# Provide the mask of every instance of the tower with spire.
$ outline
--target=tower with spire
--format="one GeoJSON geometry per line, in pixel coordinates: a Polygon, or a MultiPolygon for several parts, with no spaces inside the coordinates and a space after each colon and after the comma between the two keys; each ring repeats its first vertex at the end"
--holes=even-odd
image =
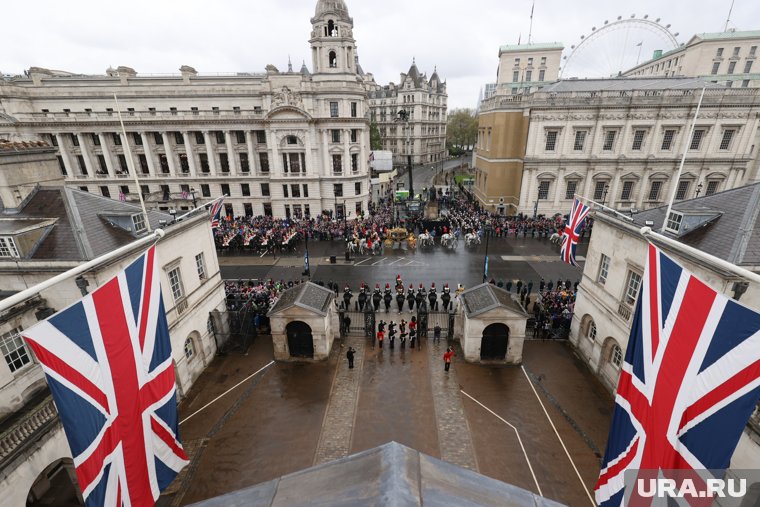
{"type": "Polygon", "coordinates": [[[310,41],[312,56],[312,66],[314,74],[357,74],[356,45],[353,35],[353,20],[349,15],[347,7],[344,0],[318,0],[314,16],[311,20],[312,30],[310,41]]]}

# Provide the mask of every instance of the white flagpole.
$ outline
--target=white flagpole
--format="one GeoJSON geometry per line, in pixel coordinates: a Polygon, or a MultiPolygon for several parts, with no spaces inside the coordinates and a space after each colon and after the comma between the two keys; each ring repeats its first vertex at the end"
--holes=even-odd
{"type": "Polygon", "coordinates": [[[685,162],[686,157],[693,135],[706,88],[706,86],[703,86],[695,114],[692,123],[689,134],[684,143],[684,148],[678,172],[675,179],[670,181],[673,183],[668,206],[664,221],[660,233],[664,232],[670,215],[685,162]]]}
{"type": "Polygon", "coordinates": [[[176,220],[179,221],[201,209],[201,208],[205,208],[207,206],[212,205],[216,202],[227,197],[229,197],[227,194],[223,196],[215,199],[206,203],[202,204],[199,206],[177,218],[176,220]]]}
{"type": "Polygon", "coordinates": [[[627,220],[632,222],[633,218],[629,216],[619,212],[618,211],[592,200],[578,194],[573,195],[580,200],[586,201],[594,205],[594,207],[599,207],[606,210],[611,212],[627,220]]]}
{"type": "Polygon", "coordinates": [[[42,291],[56,284],[90,270],[137,248],[144,245],[157,241],[166,234],[162,229],[156,229],[149,235],[119,248],[64,272],[0,301],[0,313],[38,294],[42,291]]]}
{"type": "Polygon", "coordinates": [[[152,231],[148,215],[140,187],[136,169],[130,162],[132,162],[132,154],[128,137],[127,136],[116,94],[114,94],[116,109],[124,138],[124,143],[127,153],[127,159],[128,167],[132,173],[144,217],[146,227],[148,232],[152,231]]]}

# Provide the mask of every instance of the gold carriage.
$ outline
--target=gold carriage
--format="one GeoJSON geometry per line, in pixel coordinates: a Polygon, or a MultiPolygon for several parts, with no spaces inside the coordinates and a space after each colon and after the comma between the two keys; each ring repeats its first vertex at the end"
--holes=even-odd
{"type": "Polygon", "coordinates": [[[397,242],[400,246],[406,240],[408,248],[414,249],[416,246],[416,239],[413,234],[409,232],[406,228],[398,227],[399,228],[389,229],[385,242],[385,247],[389,248],[393,248],[397,242]]]}

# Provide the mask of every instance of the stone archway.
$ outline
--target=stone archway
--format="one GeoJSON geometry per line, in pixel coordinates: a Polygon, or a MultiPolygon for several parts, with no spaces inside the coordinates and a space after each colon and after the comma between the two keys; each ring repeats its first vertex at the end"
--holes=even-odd
{"type": "Polygon", "coordinates": [[[288,347],[290,357],[307,358],[314,358],[314,347],[312,331],[311,327],[303,321],[292,321],[286,327],[286,331],[288,347]]]}
{"type": "Polygon", "coordinates": [[[48,465],[36,478],[28,493],[26,507],[40,507],[53,505],[61,507],[74,507],[83,506],[84,502],[80,492],[75,472],[74,464],[72,458],[61,458],[48,465]]]}
{"type": "Polygon", "coordinates": [[[508,347],[509,335],[509,328],[505,324],[499,323],[494,323],[489,325],[483,330],[481,343],[480,360],[496,360],[503,361],[506,357],[508,347]]]}

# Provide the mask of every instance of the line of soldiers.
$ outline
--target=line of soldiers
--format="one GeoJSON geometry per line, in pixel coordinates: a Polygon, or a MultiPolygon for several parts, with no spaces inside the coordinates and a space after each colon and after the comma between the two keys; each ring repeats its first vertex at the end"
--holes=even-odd
{"type": "MultiPolygon", "coordinates": [[[[408,289],[405,294],[403,283],[399,274],[396,279],[395,292],[395,298],[399,314],[403,311],[405,303],[409,311],[413,311],[416,305],[419,310],[424,303],[429,311],[436,311],[440,308],[444,311],[448,311],[452,306],[452,296],[448,283],[446,283],[440,296],[440,305],[435,283],[432,283],[428,292],[421,283],[415,294],[413,284],[409,285],[408,289]]],[[[354,305],[355,311],[364,311],[366,305],[371,305],[375,312],[379,312],[382,304],[384,304],[385,312],[389,313],[394,299],[389,282],[385,284],[385,291],[381,293],[380,285],[376,283],[374,291],[370,294],[369,289],[363,282],[354,305]]],[[[343,301],[340,305],[341,310],[350,310],[353,297],[353,293],[347,284],[342,295],[343,301]]]]}

